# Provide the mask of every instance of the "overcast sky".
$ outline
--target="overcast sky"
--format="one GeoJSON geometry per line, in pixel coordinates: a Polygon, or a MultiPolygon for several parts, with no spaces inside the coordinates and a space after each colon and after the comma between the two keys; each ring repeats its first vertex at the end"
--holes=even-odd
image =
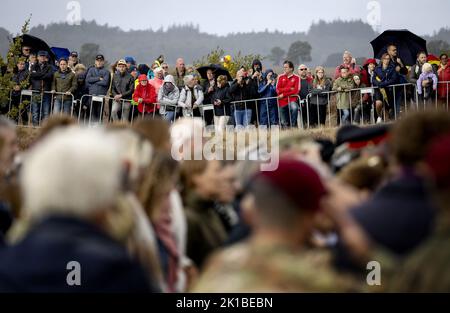
{"type": "Polygon", "coordinates": [[[450,0],[381,0],[377,1],[363,0],[256,0],[142,0],[81,0],[77,1],[57,0],[1,0],[2,11],[0,25],[13,33],[17,33],[27,16],[32,13],[32,26],[70,20],[84,19],[89,21],[94,19],[100,24],[106,24],[119,27],[125,30],[136,29],[156,29],[169,26],[175,23],[179,24],[190,23],[198,24],[202,32],[223,35],[232,32],[262,31],[266,29],[286,32],[307,31],[312,22],[321,19],[329,21],[339,18],[344,20],[361,19],[378,25],[378,30],[393,28],[407,28],[420,35],[431,34],[436,30],[449,25],[450,0]],[[80,9],[80,15],[76,9],[66,8],[70,2],[78,2],[80,9]]]}

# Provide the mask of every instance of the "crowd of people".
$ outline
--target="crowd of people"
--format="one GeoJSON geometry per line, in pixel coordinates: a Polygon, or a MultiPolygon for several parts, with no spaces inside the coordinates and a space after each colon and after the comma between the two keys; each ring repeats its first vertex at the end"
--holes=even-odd
{"type": "Polygon", "coordinates": [[[37,126],[52,113],[64,112],[93,122],[126,120],[131,121],[139,117],[159,115],[172,122],[181,117],[202,117],[207,125],[215,125],[217,129],[223,129],[228,125],[245,127],[251,124],[262,126],[280,125],[284,127],[298,127],[298,121],[304,128],[324,125],[327,119],[331,119],[331,105],[334,100],[337,110],[336,119],[338,125],[366,122],[380,122],[397,119],[408,101],[439,102],[447,106],[450,92],[447,83],[450,79],[450,69],[446,52],[440,55],[439,65],[427,63],[427,52],[419,52],[415,66],[407,67],[398,56],[397,47],[391,43],[379,62],[375,59],[367,59],[363,65],[358,65],[350,52],[344,51],[342,64],[336,67],[333,77],[327,77],[324,67],[318,66],[313,70],[301,63],[296,74],[294,64],[290,61],[284,61],[282,73],[275,73],[272,69],[264,68],[260,60],[254,60],[250,68],[242,67],[231,82],[226,75],[219,75],[213,66],[201,77],[194,67],[188,67],[182,58],[176,59],[175,69],[170,69],[163,56],[158,57],[151,66],[139,64],[130,56],[116,62],[109,68],[105,68],[105,57],[100,54],[95,57],[95,66],[87,68],[79,61],[77,52],[72,52],[70,57],[57,60],[57,67],[49,63],[49,55],[45,50],[32,55],[30,47],[24,46],[13,79],[15,83],[11,101],[12,107],[18,106],[22,99],[21,90],[30,89],[34,91],[31,102],[32,125],[37,126]],[[367,87],[372,87],[371,91],[362,91],[367,87]]]}
{"type": "MultiPolygon", "coordinates": [[[[450,291],[450,277],[447,272],[450,216],[450,114],[444,111],[412,112],[394,124],[387,123],[364,127],[345,125],[338,130],[335,139],[313,137],[305,132],[284,132],[277,143],[279,147],[279,165],[271,171],[262,171],[260,165],[267,160],[254,160],[255,147],[250,142],[242,152],[247,158],[213,159],[202,156],[207,140],[203,132],[205,122],[199,117],[182,117],[171,124],[166,119],[146,117],[133,123],[116,122],[92,128],[81,125],[70,115],[54,115],[49,117],[30,146],[19,152],[15,123],[4,117],[0,117],[0,286],[0,292],[289,292],[450,291]],[[381,270],[369,280],[367,265],[376,262],[381,270]],[[203,158],[192,158],[199,151],[203,158]]],[[[161,87],[159,93],[169,101],[178,90],[173,75],[164,77],[174,88],[161,87]]],[[[281,76],[277,90],[287,94],[291,89],[281,76]]],[[[224,89],[225,80],[218,78],[218,90],[224,89]]],[[[133,81],[124,80],[116,89],[133,81]]],[[[337,74],[342,76],[347,72],[340,69],[337,74]]],[[[186,99],[189,91],[183,86],[186,99]]],[[[293,68],[287,63],[287,72],[293,68]]]]}

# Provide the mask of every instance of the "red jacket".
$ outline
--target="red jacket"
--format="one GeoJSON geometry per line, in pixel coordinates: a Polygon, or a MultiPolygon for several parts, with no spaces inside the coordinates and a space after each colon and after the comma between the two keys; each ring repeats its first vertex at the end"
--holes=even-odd
{"type": "Polygon", "coordinates": [[[447,99],[447,94],[450,99],[450,64],[449,64],[444,68],[440,67],[438,71],[438,82],[439,80],[438,87],[438,94],[439,98],[443,99],[447,99]],[[449,83],[444,83],[447,82],[449,83]]]}
{"type": "Polygon", "coordinates": [[[298,99],[297,95],[298,95],[300,87],[300,77],[294,74],[288,78],[286,74],[283,74],[279,76],[277,84],[276,89],[278,95],[284,95],[279,101],[279,107],[284,107],[290,102],[297,101],[298,99]],[[295,96],[293,97],[287,97],[289,96],[295,96]]]}
{"type": "Polygon", "coordinates": [[[151,84],[147,83],[147,85],[143,86],[139,83],[135,90],[133,96],[133,100],[138,103],[138,99],[140,98],[144,99],[142,100],[144,101],[138,104],[138,109],[140,113],[143,113],[145,107],[145,113],[153,113],[155,110],[156,103],[157,101],[157,97],[155,89],[151,84]]]}

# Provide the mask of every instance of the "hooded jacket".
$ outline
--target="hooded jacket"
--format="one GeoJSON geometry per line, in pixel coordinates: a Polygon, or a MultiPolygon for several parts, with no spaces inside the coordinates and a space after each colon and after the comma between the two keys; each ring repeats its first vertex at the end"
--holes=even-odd
{"type": "Polygon", "coordinates": [[[155,105],[157,98],[156,92],[154,87],[151,84],[147,83],[148,84],[144,86],[140,84],[138,84],[134,92],[133,97],[133,101],[137,103],[138,103],[138,111],[141,113],[153,113],[155,110],[155,105]],[[139,98],[143,98],[143,102],[139,103],[138,102],[139,98]]]}
{"type": "Polygon", "coordinates": [[[160,105],[160,114],[165,114],[166,111],[175,111],[180,95],[179,89],[178,88],[175,83],[174,77],[172,75],[168,75],[164,78],[164,82],[163,84],[159,90],[157,100],[158,98],[158,102],[160,105]],[[167,84],[171,84],[175,87],[170,93],[166,93],[164,90],[164,85],[167,84]]]}

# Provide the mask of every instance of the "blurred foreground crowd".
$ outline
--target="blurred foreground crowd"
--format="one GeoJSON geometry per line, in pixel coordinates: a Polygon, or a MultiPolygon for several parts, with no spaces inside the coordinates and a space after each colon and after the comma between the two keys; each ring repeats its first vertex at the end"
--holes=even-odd
{"type": "Polygon", "coordinates": [[[339,128],[334,141],[304,132],[282,132],[279,141],[279,163],[274,171],[260,171],[261,161],[251,159],[256,150],[250,145],[243,151],[237,151],[233,160],[191,160],[185,156],[193,155],[207,143],[203,133],[204,121],[196,118],[182,118],[171,124],[162,119],[142,119],[133,124],[119,123],[91,128],[82,127],[70,116],[51,116],[29,148],[19,151],[15,124],[0,116],[0,166],[2,178],[0,189],[0,292],[283,292],[450,291],[450,276],[447,268],[450,256],[450,114],[436,111],[410,114],[396,123],[361,127],[350,125],[339,128]],[[381,270],[371,275],[367,264],[378,264],[381,270]],[[237,153],[245,153],[245,160],[238,160],[237,153]]]}

